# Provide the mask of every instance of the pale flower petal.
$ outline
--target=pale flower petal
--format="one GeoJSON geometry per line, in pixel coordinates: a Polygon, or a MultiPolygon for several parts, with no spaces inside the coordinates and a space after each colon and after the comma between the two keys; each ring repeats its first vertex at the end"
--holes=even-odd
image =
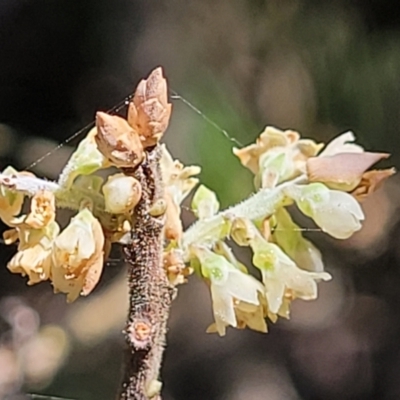
{"type": "Polygon", "coordinates": [[[361,228],[361,222],[364,218],[363,212],[358,202],[349,193],[329,189],[321,183],[313,183],[308,185],[299,185],[293,188],[293,198],[302,212],[306,215],[312,218],[319,227],[330,235],[338,239],[346,239],[361,228]]]}
{"type": "MultiPolygon", "coordinates": [[[[28,284],[31,285],[48,279],[50,274],[52,245],[59,232],[59,227],[57,223],[53,221],[42,229],[33,229],[25,225],[18,226],[13,232],[18,235],[19,242],[18,247],[18,251],[7,265],[8,269],[13,273],[18,273],[29,276],[28,284]]],[[[7,232],[9,238],[12,232],[7,232]]]]}
{"type": "Polygon", "coordinates": [[[317,272],[323,271],[323,265],[321,253],[311,242],[303,237],[300,227],[294,223],[288,211],[284,208],[280,208],[274,215],[276,222],[272,235],[273,239],[282,249],[295,263],[299,268],[310,271],[317,272]]]}
{"type": "Polygon", "coordinates": [[[296,265],[277,245],[268,242],[262,238],[258,237],[250,243],[253,251],[253,262],[256,267],[260,269],[265,287],[265,293],[268,303],[268,310],[273,314],[277,314],[280,310],[285,300],[287,290],[292,293],[292,299],[299,298],[306,300],[316,299],[317,295],[317,289],[316,280],[328,280],[332,278],[327,272],[310,272],[300,269],[296,265]]]}
{"type": "Polygon", "coordinates": [[[268,304],[269,310],[273,313],[277,313],[281,306],[283,300],[285,289],[285,284],[277,279],[268,279],[265,272],[263,275],[263,280],[265,287],[265,292],[268,304]]]}
{"type": "Polygon", "coordinates": [[[100,277],[103,266],[103,259],[104,235],[100,224],[88,209],[84,209],[76,216],[72,219],[70,223],[57,238],[54,243],[52,257],[53,263],[52,268],[51,277],[55,291],[59,291],[67,294],[67,301],[73,301],[80,295],[87,295],[94,289],[100,277]]]}
{"type": "Polygon", "coordinates": [[[358,202],[349,194],[342,192],[333,190],[330,194],[329,202],[321,205],[315,208],[313,219],[314,219],[315,223],[332,236],[338,239],[345,239],[351,236],[355,232],[361,229],[362,226],[360,221],[364,220],[364,214],[358,202]]]}
{"type": "Polygon", "coordinates": [[[228,262],[226,258],[220,255],[216,254],[205,248],[193,249],[201,264],[201,269],[202,273],[210,282],[213,305],[213,311],[217,330],[220,335],[224,335],[226,326],[230,325],[236,328],[237,322],[235,308],[241,301],[255,305],[260,305],[259,294],[263,292],[263,286],[254,278],[244,273],[228,262]]]}
{"type": "Polygon", "coordinates": [[[330,142],[328,144],[318,156],[321,157],[332,156],[341,153],[361,153],[365,150],[360,146],[351,142],[355,142],[355,137],[353,132],[349,131],[342,134],[335,138],[330,142]]]}
{"type": "Polygon", "coordinates": [[[215,320],[217,324],[217,329],[219,322],[236,327],[236,321],[234,309],[234,304],[233,299],[230,293],[222,287],[215,285],[211,285],[211,293],[213,305],[213,311],[215,320]]]}
{"type": "MultiPolygon", "coordinates": [[[[15,216],[20,213],[23,204],[24,198],[24,194],[15,192],[0,184],[0,219],[6,224],[10,226],[14,226],[12,222],[15,216]]],[[[24,172],[17,172],[13,167],[9,166],[2,172],[3,177],[11,176],[25,174],[24,172]]]]}

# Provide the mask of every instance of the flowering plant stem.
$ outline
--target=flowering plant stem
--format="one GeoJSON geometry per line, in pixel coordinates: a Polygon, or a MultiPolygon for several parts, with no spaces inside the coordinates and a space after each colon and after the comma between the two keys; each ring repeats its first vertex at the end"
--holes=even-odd
{"type": "Polygon", "coordinates": [[[287,193],[295,184],[299,184],[307,182],[306,175],[301,175],[291,180],[283,183],[274,188],[270,189],[265,188],[260,190],[252,196],[240,203],[220,212],[209,218],[199,220],[186,230],[183,236],[182,247],[185,251],[194,243],[204,242],[211,244],[223,238],[215,234],[219,227],[223,225],[225,220],[236,218],[247,218],[252,220],[263,219],[272,215],[276,210],[285,200],[287,193]]]}
{"type": "Polygon", "coordinates": [[[127,262],[129,266],[128,278],[129,292],[129,312],[124,332],[127,345],[123,382],[119,398],[126,400],[136,400],[161,399],[159,392],[162,384],[157,380],[165,343],[166,326],[174,291],[168,281],[162,262],[164,216],[151,216],[151,207],[163,198],[163,188],[159,163],[159,147],[147,153],[147,160],[133,171],[127,169],[123,172],[138,179],[142,187],[142,197],[135,209],[132,221],[132,242],[124,247],[127,262]]]}

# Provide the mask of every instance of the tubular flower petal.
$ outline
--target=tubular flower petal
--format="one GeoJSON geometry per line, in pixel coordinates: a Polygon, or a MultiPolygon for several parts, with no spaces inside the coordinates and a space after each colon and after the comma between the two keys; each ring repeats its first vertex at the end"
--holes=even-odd
{"type": "Polygon", "coordinates": [[[51,277],[55,291],[66,293],[68,302],[74,301],[80,294],[84,296],[88,295],[95,287],[100,277],[103,266],[103,257],[104,235],[100,224],[88,209],[84,209],[72,219],[70,223],[55,240],[53,248],[51,277]]]}
{"type": "Polygon", "coordinates": [[[292,197],[296,202],[301,211],[306,215],[312,218],[319,227],[324,231],[335,238],[340,239],[345,239],[351,236],[355,232],[361,229],[361,222],[364,218],[364,214],[359,204],[354,197],[347,193],[335,190],[331,190],[321,183],[313,183],[308,185],[298,185],[294,188],[292,197]]]}
{"type": "Polygon", "coordinates": [[[128,122],[139,134],[144,147],[146,148],[157,144],[168,126],[173,104],[168,103],[168,92],[167,83],[162,74],[162,68],[160,67],[153,71],[146,80],[142,80],[138,85],[132,102],[130,103],[128,113],[128,122]]]}
{"type": "Polygon", "coordinates": [[[288,290],[292,295],[292,299],[296,298],[300,298],[304,300],[311,300],[317,298],[317,289],[316,280],[327,280],[331,279],[330,273],[322,272],[311,272],[305,271],[297,267],[295,263],[275,244],[267,242],[262,237],[258,237],[250,243],[253,251],[253,262],[256,267],[260,269],[265,289],[265,295],[267,299],[269,311],[274,314],[282,313],[282,307],[288,290]]]}
{"type": "Polygon", "coordinates": [[[196,249],[196,254],[200,261],[202,274],[210,281],[210,285],[216,329],[221,336],[225,334],[225,328],[229,325],[237,328],[237,320],[235,312],[235,306],[240,302],[244,302],[258,306],[260,304],[259,297],[259,293],[263,294],[263,286],[253,277],[242,272],[227,261],[225,257],[216,254],[205,248],[196,249]]]}

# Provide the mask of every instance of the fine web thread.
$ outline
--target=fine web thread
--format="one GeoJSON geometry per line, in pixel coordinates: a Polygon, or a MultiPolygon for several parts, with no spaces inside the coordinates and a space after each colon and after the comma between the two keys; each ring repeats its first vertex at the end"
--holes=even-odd
{"type": "MultiPolygon", "coordinates": [[[[179,100],[191,110],[198,115],[211,126],[225,137],[229,141],[243,147],[243,144],[233,136],[229,134],[227,130],[223,128],[192,103],[177,92],[175,90],[169,89],[171,94],[170,98],[173,100],[179,100]]],[[[29,165],[25,170],[28,170],[36,166],[63,147],[95,125],[95,121],[93,120],[82,128],[75,132],[61,143],[50,150],[29,165]]],[[[133,94],[130,94],[117,104],[105,112],[110,113],[116,113],[128,105],[133,98],[133,94]]],[[[318,228],[299,228],[294,230],[296,231],[319,232],[322,230],[318,228]]],[[[5,244],[4,240],[0,239],[0,244],[5,244]]],[[[188,207],[183,206],[181,207],[191,211],[188,207]]]]}
{"type": "MultiPolygon", "coordinates": [[[[82,128],[77,131],[70,136],[58,145],[53,148],[39,158],[24,169],[28,170],[36,166],[50,156],[67,144],[71,142],[74,139],[78,137],[83,133],[89,129],[95,126],[95,121],[93,120],[82,128]]],[[[107,113],[114,113],[118,112],[123,108],[128,105],[133,96],[133,94],[127,96],[120,102],[114,106],[110,109],[105,112],[107,113]]]]}
{"type": "Polygon", "coordinates": [[[27,394],[26,397],[27,399],[34,400],[76,400],[74,399],[65,397],[61,397],[49,395],[31,394],[27,394]]]}
{"type": "MultiPolygon", "coordinates": [[[[175,91],[170,89],[171,94],[170,98],[173,100],[179,100],[190,109],[198,115],[212,127],[223,135],[226,139],[235,144],[243,147],[242,143],[234,137],[229,134],[227,130],[223,128],[209,117],[197,107],[190,102],[175,91]]],[[[95,121],[92,121],[74,133],[62,142],[30,164],[26,169],[26,171],[36,166],[47,158],[79,136],[95,125],[95,121]]],[[[120,102],[105,112],[108,113],[116,113],[129,104],[129,103],[133,97],[133,94],[127,96],[120,102]]],[[[27,394],[27,398],[33,400],[75,400],[70,398],[33,394],[27,394]]],[[[322,230],[318,228],[298,228],[292,230],[297,231],[319,232],[322,230]]],[[[111,265],[119,261],[118,259],[110,259],[105,263],[111,265]]],[[[190,207],[182,206],[182,208],[191,211],[190,207]]],[[[4,240],[0,239],[0,244],[5,244],[4,240]]]]}

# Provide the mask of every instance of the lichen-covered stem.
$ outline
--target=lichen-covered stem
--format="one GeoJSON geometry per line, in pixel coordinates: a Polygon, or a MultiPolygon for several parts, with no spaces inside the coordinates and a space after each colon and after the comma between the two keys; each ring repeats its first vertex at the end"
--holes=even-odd
{"type": "Polygon", "coordinates": [[[166,327],[173,291],[169,284],[162,262],[164,216],[153,216],[149,212],[153,204],[163,197],[163,190],[159,165],[159,150],[157,148],[147,154],[147,160],[133,171],[125,170],[125,174],[134,176],[142,184],[142,197],[135,209],[133,217],[132,242],[124,247],[126,259],[129,265],[128,279],[129,289],[129,309],[127,321],[124,332],[127,345],[124,376],[119,399],[130,400],[137,400],[160,399],[158,376],[165,343],[166,327]]]}

